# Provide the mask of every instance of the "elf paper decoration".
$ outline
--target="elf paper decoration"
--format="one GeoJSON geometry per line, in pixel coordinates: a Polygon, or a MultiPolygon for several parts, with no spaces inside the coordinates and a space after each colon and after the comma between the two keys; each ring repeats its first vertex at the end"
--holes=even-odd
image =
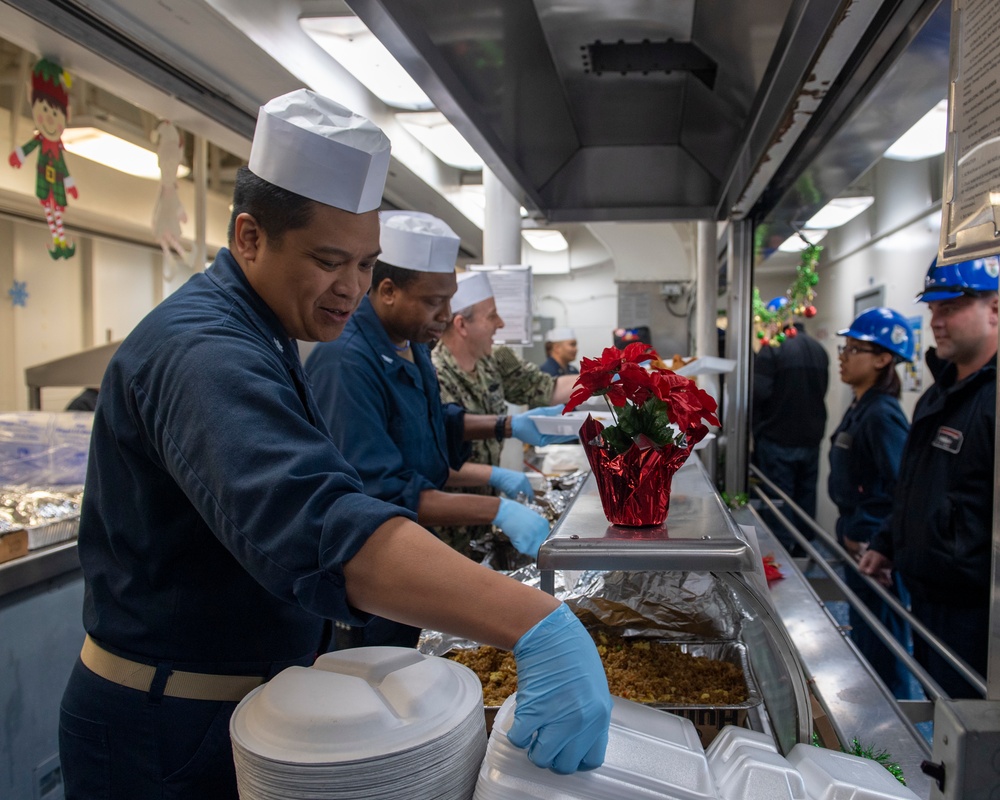
{"type": "Polygon", "coordinates": [[[38,148],[36,191],[53,238],[53,246],[48,252],[53,259],[68,258],[74,255],[76,247],[66,241],[62,218],[68,195],[78,199],[78,192],[66,166],[61,138],[67,123],[69,107],[68,91],[71,85],[71,77],[59,64],[43,58],[35,64],[31,78],[31,97],[32,115],[37,131],[34,138],[9,154],[9,164],[20,169],[30,153],[38,148]]]}

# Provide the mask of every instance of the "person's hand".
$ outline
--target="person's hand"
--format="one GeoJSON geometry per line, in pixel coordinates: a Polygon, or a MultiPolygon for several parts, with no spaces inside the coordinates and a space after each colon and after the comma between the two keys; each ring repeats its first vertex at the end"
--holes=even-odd
{"type": "Polygon", "coordinates": [[[530,499],[534,499],[534,491],[525,473],[499,467],[493,467],[488,481],[488,485],[499,490],[508,497],[516,499],[518,495],[523,493],[530,499]]]}
{"type": "Polygon", "coordinates": [[[500,528],[519,552],[532,558],[537,558],[539,548],[550,533],[549,522],[540,515],[523,505],[511,500],[500,498],[498,511],[492,523],[500,528]]]}
{"type": "Polygon", "coordinates": [[[892,563],[887,557],[875,550],[869,549],[863,555],[859,564],[859,568],[863,573],[872,577],[882,585],[886,587],[892,587],[892,578],[891,573],[892,567],[892,563]]]}
{"type": "Polygon", "coordinates": [[[843,537],[843,548],[848,552],[855,562],[861,563],[859,562],[869,546],[867,542],[861,542],[845,537],[843,537]]]}
{"type": "Polygon", "coordinates": [[[565,405],[555,405],[546,407],[534,408],[511,417],[511,428],[513,437],[527,444],[537,446],[545,446],[553,444],[574,442],[579,438],[575,435],[544,435],[539,432],[531,416],[560,416],[565,405]]]}
{"type": "Polygon", "coordinates": [[[562,774],[597,768],[603,763],[607,746],[612,703],[603,666],[593,641],[583,626],[566,605],[562,604],[520,638],[514,648],[518,683],[514,721],[506,736],[515,747],[528,748],[528,758],[538,766],[562,774]]]}
{"type": "Polygon", "coordinates": [[[16,151],[10,153],[8,161],[11,167],[18,168],[22,167],[22,162],[18,155],[16,151]]]}

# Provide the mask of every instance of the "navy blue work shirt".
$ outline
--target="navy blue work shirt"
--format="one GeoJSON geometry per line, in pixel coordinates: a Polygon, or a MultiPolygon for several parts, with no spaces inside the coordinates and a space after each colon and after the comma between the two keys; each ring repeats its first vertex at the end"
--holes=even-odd
{"type": "Polygon", "coordinates": [[[838,538],[867,543],[891,514],[894,492],[909,425],[898,400],[890,395],[869,389],[848,410],[831,438],[828,494],[838,509],[839,516],[836,527],[838,538]]]}
{"type": "Polygon", "coordinates": [[[543,372],[554,377],[558,377],[564,375],[572,375],[579,374],[579,370],[571,364],[564,366],[550,356],[540,365],[539,369],[543,372]]]}
{"type": "Polygon", "coordinates": [[[462,441],[461,429],[464,423],[464,410],[455,404],[442,405],[437,377],[426,344],[411,344],[413,362],[402,357],[389,338],[368,297],[364,298],[337,340],[315,346],[306,361],[306,370],[335,444],[356,469],[368,494],[417,512],[422,491],[443,488],[449,476],[449,468],[458,469],[470,453],[462,441]]]}
{"type": "Polygon", "coordinates": [[[194,277],[146,316],[118,349],[105,372],[96,409],[79,532],[79,552],[85,578],[84,623],[89,633],[106,648],[131,658],[174,662],[174,668],[206,672],[271,674],[288,663],[308,663],[321,642],[324,616],[358,624],[369,617],[349,608],[342,569],[380,525],[395,516],[414,516],[364,494],[358,476],[332,442],[303,374],[296,347],[273,312],[253,290],[229,250],[222,249],[210,269],[194,277]]]}

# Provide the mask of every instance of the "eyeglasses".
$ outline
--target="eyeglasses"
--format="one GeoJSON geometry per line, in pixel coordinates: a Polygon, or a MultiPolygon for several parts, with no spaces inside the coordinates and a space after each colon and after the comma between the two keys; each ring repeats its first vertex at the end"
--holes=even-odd
{"type": "Polygon", "coordinates": [[[838,355],[852,355],[860,353],[865,353],[878,354],[877,350],[869,348],[865,348],[852,344],[847,345],[839,345],[837,349],[838,351],[838,355]]]}

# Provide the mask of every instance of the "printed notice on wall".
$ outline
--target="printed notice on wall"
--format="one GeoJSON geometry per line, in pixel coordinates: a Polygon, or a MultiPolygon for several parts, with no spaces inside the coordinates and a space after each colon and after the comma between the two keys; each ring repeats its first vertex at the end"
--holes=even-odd
{"type": "Polygon", "coordinates": [[[532,280],[532,272],[530,266],[522,265],[506,265],[502,266],[482,265],[469,266],[470,270],[485,271],[489,279],[498,313],[504,322],[504,327],[497,330],[493,337],[494,344],[519,345],[528,345],[532,343],[531,329],[533,309],[532,280]]]}
{"type": "Polygon", "coordinates": [[[949,127],[946,153],[940,251],[938,256],[944,264],[995,254],[1000,250],[1000,46],[1000,4],[995,0],[953,0],[950,63],[949,127]]]}

